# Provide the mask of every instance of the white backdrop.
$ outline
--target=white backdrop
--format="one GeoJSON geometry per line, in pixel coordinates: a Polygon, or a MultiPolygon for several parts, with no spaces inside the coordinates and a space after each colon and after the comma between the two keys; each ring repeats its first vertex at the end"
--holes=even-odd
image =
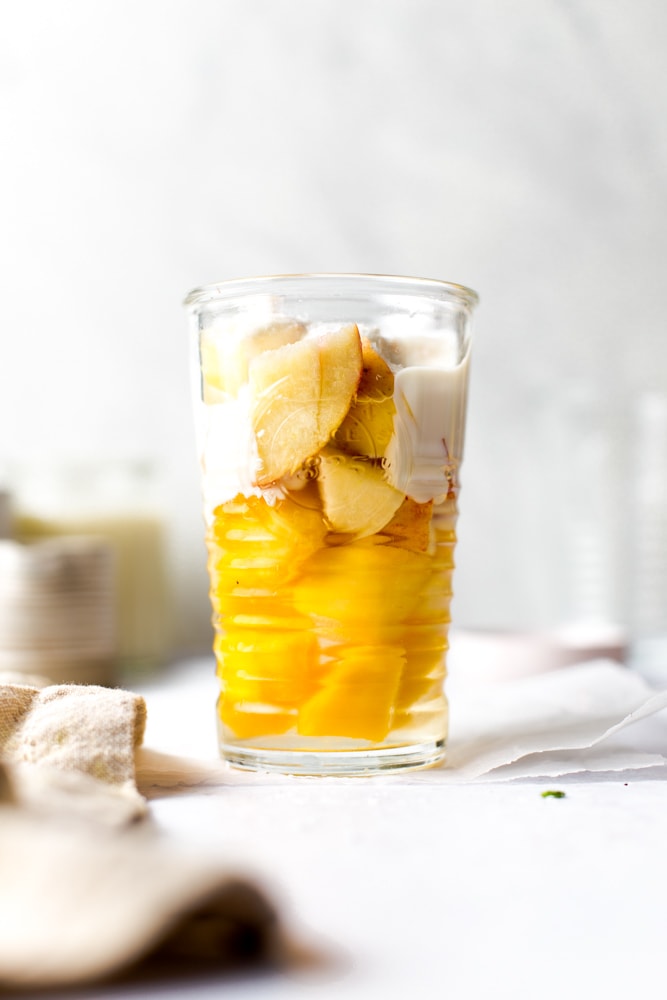
{"type": "Polygon", "coordinates": [[[585,615],[627,616],[634,542],[625,522],[634,510],[634,410],[640,391],[667,392],[667,59],[667,7],[658,0],[458,0],[95,0],[5,0],[0,7],[0,461],[45,456],[149,456],[162,464],[177,594],[177,642],[180,647],[205,647],[209,640],[203,541],[189,391],[183,297],[193,285],[235,276],[304,270],[389,272],[437,277],[469,284],[480,292],[464,481],[455,619],[464,626],[535,627],[585,615]]]}

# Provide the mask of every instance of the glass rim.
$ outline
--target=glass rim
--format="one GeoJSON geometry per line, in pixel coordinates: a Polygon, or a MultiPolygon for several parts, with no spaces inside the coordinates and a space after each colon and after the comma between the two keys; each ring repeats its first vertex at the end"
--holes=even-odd
{"type": "Polygon", "coordinates": [[[184,298],[183,305],[192,309],[217,300],[228,299],[261,292],[285,290],[290,286],[298,283],[331,285],[344,284],[350,287],[360,286],[367,283],[379,290],[436,296],[445,295],[462,300],[469,309],[475,307],[479,301],[479,295],[472,289],[464,285],[439,279],[373,273],[351,272],[304,272],[300,273],[267,275],[229,279],[196,287],[184,298]]]}

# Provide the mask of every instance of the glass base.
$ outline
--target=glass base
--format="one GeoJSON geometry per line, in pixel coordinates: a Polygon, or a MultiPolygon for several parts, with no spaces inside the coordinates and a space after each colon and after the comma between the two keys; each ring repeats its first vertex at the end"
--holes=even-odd
{"type": "Polygon", "coordinates": [[[297,751],[293,750],[263,749],[220,743],[220,755],[232,766],[248,770],[307,776],[367,776],[428,768],[442,763],[445,758],[445,740],[432,740],[422,744],[366,750],[297,751]]]}

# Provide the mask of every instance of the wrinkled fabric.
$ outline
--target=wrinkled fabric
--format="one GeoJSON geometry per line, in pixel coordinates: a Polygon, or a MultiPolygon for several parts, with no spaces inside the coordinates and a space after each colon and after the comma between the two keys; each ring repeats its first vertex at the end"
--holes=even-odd
{"type": "Polygon", "coordinates": [[[140,695],[94,686],[54,685],[43,688],[0,682],[0,988],[59,988],[99,981],[129,971],[137,962],[153,961],[219,968],[276,960],[282,951],[279,923],[274,908],[259,888],[215,858],[202,856],[162,837],[151,823],[148,804],[136,787],[135,754],[143,738],[147,707],[140,695]]]}

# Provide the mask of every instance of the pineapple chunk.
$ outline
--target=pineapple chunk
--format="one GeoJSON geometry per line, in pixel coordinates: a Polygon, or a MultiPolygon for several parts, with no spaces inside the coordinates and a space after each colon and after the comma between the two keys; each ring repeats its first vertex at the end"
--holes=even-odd
{"type": "Polygon", "coordinates": [[[351,534],[358,538],[375,534],[390,521],[404,500],[404,496],[388,484],[381,468],[362,458],[347,455],[333,449],[324,449],[320,455],[318,483],[326,520],[334,532],[351,534]]]}
{"type": "Polygon", "coordinates": [[[251,421],[256,441],[259,463],[255,485],[266,487],[297,472],[305,462],[325,446],[345,417],[357,390],[362,371],[362,349],[357,326],[349,325],[336,331],[259,354],[249,365],[249,383],[251,391],[251,421]]]}
{"type": "Polygon", "coordinates": [[[307,332],[305,325],[293,320],[278,320],[257,329],[241,338],[232,331],[211,329],[203,331],[200,340],[200,355],[204,403],[216,403],[224,401],[228,396],[236,396],[241,386],[247,381],[249,364],[259,354],[300,340],[307,332]]]}

